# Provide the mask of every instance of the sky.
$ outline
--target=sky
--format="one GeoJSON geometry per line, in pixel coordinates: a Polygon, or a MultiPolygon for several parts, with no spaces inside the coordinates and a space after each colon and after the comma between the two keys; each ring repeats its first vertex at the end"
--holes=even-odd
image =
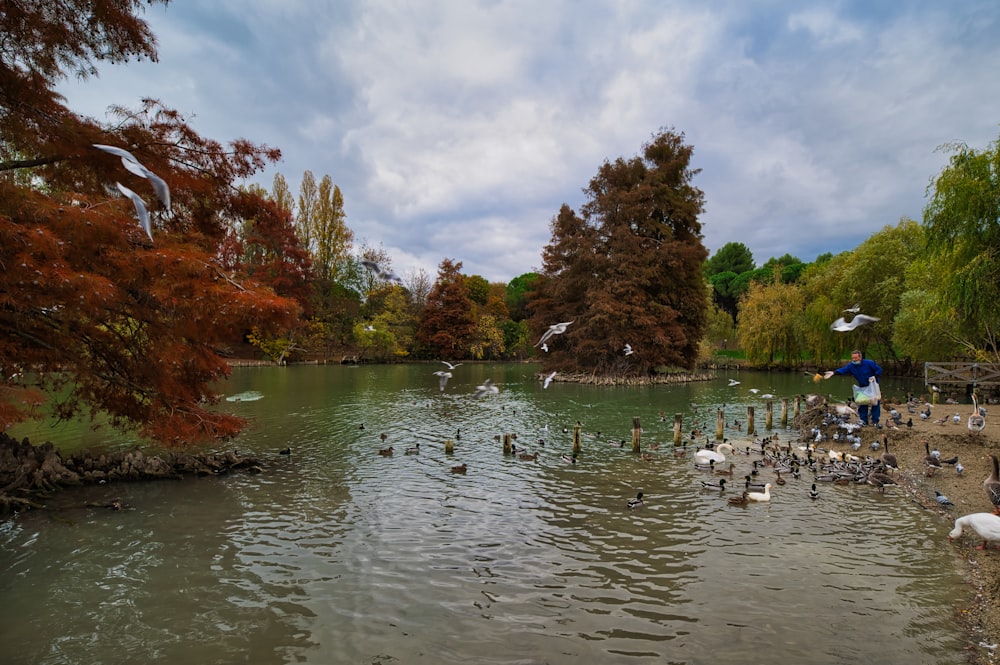
{"type": "Polygon", "coordinates": [[[693,149],[694,185],[704,191],[703,242],[711,255],[730,241],[748,246],[758,266],[787,252],[809,263],[822,253],[847,251],[900,218],[922,219],[930,184],[948,163],[947,145],[959,142],[984,150],[1000,138],[1000,5],[993,0],[828,2],[607,0],[176,0],[143,13],[157,39],[159,61],[100,66],[100,76],[59,86],[71,109],[104,121],[112,104],[136,107],[148,96],[188,116],[195,131],[223,143],[241,138],[281,149],[284,158],[252,180],[270,190],[276,173],[283,174],[296,198],[306,169],[339,185],[356,250],[363,245],[384,249],[401,276],[423,269],[433,280],[443,259],[462,262],[462,272],[500,283],[542,267],[541,252],[551,239],[550,223],[564,202],[579,212],[585,188],[604,162],[640,155],[644,144],[663,128],[677,131],[693,149]]]}

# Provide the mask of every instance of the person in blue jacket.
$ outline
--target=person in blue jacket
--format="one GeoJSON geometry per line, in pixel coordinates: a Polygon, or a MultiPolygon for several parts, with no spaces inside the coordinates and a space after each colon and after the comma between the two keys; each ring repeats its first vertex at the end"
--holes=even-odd
{"type": "MultiPolygon", "coordinates": [[[[868,359],[863,359],[862,354],[858,349],[851,352],[851,361],[842,367],[832,371],[824,372],[824,378],[829,380],[834,374],[843,375],[851,375],[860,387],[866,387],[871,383],[877,383],[879,377],[882,373],[882,369],[875,361],[868,359]]],[[[871,424],[881,428],[880,421],[881,408],[880,401],[872,405],[859,405],[858,413],[864,425],[869,425],[869,410],[871,414],[871,424]]]]}

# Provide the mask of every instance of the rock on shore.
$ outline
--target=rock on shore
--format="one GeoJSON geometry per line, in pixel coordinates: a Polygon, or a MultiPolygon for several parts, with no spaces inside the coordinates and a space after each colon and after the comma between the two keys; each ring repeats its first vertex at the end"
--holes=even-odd
{"type": "Polygon", "coordinates": [[[94,455],[83,452],[65,456],[50,443],[34,446],[26,438],[20,442],[0,432],[0,514],[26,509],[42,507],[41,501],[59,488],[81,485],[128,481],[162,479],[179,479],[188,475],[219,475],[236,469],[256,474],[261,470],[260,462],[253,457],[241,455],[237,451],[209,454],[195,454],[183,452],[169,452],[158,455],[147,455],[137,449],[94,455]]]}

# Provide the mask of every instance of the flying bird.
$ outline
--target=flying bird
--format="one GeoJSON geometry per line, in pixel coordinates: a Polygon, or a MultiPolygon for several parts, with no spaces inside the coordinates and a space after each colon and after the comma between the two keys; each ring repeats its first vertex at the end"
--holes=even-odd
{"type": "Polygon", "coordinates": [[[860,314],[856,314],[849,323],[843,317],[839,318],[830,325],[830,329],[837,332],[847,332],[855,329],[863,325],[876,322],[881,318],[860,314]]]}
{"type": "Polygon", "coordinates": [[[435,371],[433,374],[439,377],[439,388],[442,392],[444,390],[449,379],[452,378],[452,373],[447,371],[435,371]]]}
{"type": "Polygon", "coordinates": [[[574,321],[552,324],[534,346],[538,346],[541,345],[554,335],[561,334],[565,332],[568,326],[574,322],[574,321]]]}
{"type": "Polygon", "coordinates": [[[558,372],[554,371],[544,378],[543,389],[547,389],[549,385],[558,372]]]}
{"type": "Polygon", "coordinates": [[[384,268],[375,261],[367,260],[362,260],[361,265],[367,269],[377,278],[383,279],[387,281],[393,281],[398,283],[402,283],[402,279],[392,271],[384,268]]]}
{"type": "Polygon", "coordinates": [[[463,364],[461,363],[455,363],[453,364],[446,361],[440,361],[447,366],[449,370],[453,370],[457,367],[463,364]]]}
{"type": "Polygon", "coordinates": [[[473,397],[478,398],[492,394],[496,394],[499,392],[499,388],[493,384],[491,379],[488,378],[484,380],[483,384],[477,387],[473,397]]]}
{"type": "Polygon", "coordinates": [[[118,182],[116,182],[117,187],[121,193],[130,199],[134,205],[139,222],[141,226],[152,241],[151,223],[148,211],[142,199],[137,193],[118,182]]]}
{"type": "Polygon", "coordinates": [[[146,179],[151,183],[158,198],[169,215],[171,212],[170,191],[165,181],[143,165],[129,151],[113,146],[93,143],[93,147],[120,157],[124,168],[134,174],[146,179]]]}
{"type": "Polygon", "coordinates": [[[626,343],[623,350],[625,356],[628,356],[633,354],[634,352],[630,344],[626,343]]]}

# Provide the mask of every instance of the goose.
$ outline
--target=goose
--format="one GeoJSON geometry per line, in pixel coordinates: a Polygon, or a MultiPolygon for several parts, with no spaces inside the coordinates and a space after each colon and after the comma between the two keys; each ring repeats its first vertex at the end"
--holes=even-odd
{"type": "Polygon", "coordinates": [[[762,502],[769,502],[771,498],[770,490],[772,486],[770,483],[765,484],[763,492],[745,492],[747,499],[751,501],[762,502]]]}
{"type": "Polygon", "coordinates": [[[995,454],[990,453],[989,457],[992,463],[992,468],[990,476],[983,482],[983,486],[994,508],[993,514],[1000,515],[1000,462],[995,454]]]}
{"type": "Polygon", "coordinates": [[[694,459],[694,463],[703,465],[708,464],[712,461],[716,463],[721,463],[725,462],[725,453],[732,455],[735,451],[732,445],[727,443],[723,443],[716,446],[715,450],[705,449],[700,449],[695,452],[694,459]]]}
{"type": "Polygon", "coordinates": [[[1000,516],[990,513],[974,513],[957,518],[953,529],[948,536],[949,543],[961,536],[966,528],[973,530],[983,541],[982,545],[976,547],[976,549],[985,549],[989,541],[1000,541],[1000,516]]]}
{"type": "Polygon", "coordinates": [[[643,492],[638,492],[635,498],[627,500],[627,507],[630,509],[636,509],[642,507],[644,504],[643,496],[643,492]]]}
{"type": "Polygon", "coordinates": [[[968,417],[967,426],[969,430],[972,434],[977,434],[985,428],[985,415],[978,407],[978,403],[975,394],[972,395],[973,405],[973,413],[968,417]]]}
{"type": "Polygon", "coordinates": [[[898,461],[895,455],[889,452],[888,447],[888,439],[887,435],[883,434],[883,441],[884,451],[881,456],[881,460],[887,471],[892,470],[899,471],[898,461]]]}
{"type": "Polygon", "coordinates": [[[886,472],[879,470],[874,470],[867,475],[867,482],[884,494],[886,485],[896,485],[897,483],[886,472]]]}
{"type": "Polygon", "coordinates": [[[924,441],[926,454],[924,461],[927,467],[926,476],[933,476],[936,471],[942,468],[940,460],[938,456],[934,456],[930,451],[928,442],[924,441]]]}

